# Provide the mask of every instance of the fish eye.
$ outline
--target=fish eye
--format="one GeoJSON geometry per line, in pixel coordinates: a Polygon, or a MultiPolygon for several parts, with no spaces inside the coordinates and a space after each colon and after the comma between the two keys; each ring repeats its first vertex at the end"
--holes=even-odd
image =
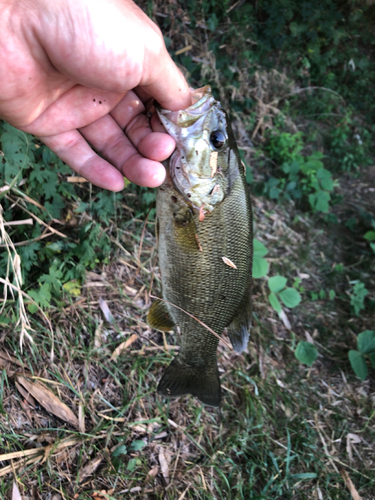
{"type": "Polygon", "coordinates": [[[214,149],[219,150],[223,148],[225,146],[226,142],[226,138],[224,134],[221,130],[216,130],[218,131],[213,131],[210,136],[210,142],[214,149]]]}

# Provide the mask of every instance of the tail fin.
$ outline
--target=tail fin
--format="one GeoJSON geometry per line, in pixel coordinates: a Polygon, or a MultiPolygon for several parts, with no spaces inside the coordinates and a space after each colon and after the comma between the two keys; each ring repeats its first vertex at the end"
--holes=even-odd
{"type": "Polygon", "coordinates": [[[219,406],[221,398],[221,390],[218,370],[216,362],[210,365],[206,368],[201,369],[187,364],[180,360],[178,355],[168,367],[165,373],[160,381],[157,389],[158,393],[166,397],[175,397],[187,394],[191,394],[196,397],[204,404],[215,407],[219,406]]]}

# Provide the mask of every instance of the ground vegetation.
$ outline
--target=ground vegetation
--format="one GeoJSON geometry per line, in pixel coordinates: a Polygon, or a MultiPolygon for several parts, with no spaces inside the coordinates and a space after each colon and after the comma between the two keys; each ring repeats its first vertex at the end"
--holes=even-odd
{"type": "Polygon", "coordinates": [[[0,126],[0,236],[0,283],[3,294],[0,309],[0,498],[10,498],[14,480],[24,499],[151,499],[374,500],[375,372],[375,174],[374,157],[375,103],[372,90],[375,85],[375,4],[370,0],[277,1],[273,0],[239,1],[198,0],[191,2],[149,0],[140,5],[161,27],[168,49],[194,88],[208,83],[229,113],[247,171],[254,212],[254,305],[252,334],[247,351],[240,356],[220,343],[218,353],[224,396],[220,410],[202,406],[190,397],[167,401],[155,395],[156,383],[178,349],[175,336],[154,331],[145,322],[152,297],[161,293],[155,234],[155,191],[128,184],[124,192],[115,194],[96,188],[77,176],[40,142],[2,122],[0,126]]]}

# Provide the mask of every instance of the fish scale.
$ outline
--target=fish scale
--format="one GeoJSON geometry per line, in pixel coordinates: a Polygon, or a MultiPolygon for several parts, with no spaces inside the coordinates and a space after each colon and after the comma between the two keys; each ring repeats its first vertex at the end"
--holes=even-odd
{"type": "Polygon", "coordinates": [[[248,341],[251,315],[252,224],[250,203],[243,169],[228,119],[207,88],[201,89],[202,96],[189,115],[189,109],[184,112],[190,121],[180,136],[173,126],[180,124],[178,114],[171,117],[172,126],[168,123],[163,111],[159,112],[161,120],[176,141],[176,151],[167,164],[167,176],[157,195],[157,216],[158,248],[164,303],[154,303],[147,317],[150,325],[162,329],[160,310],[165,307],[165,316],[180,328],[180,353],[167,369],[158,387],[158,392],[165,396],[174,397],[189,393],[199,398],[203,403],[216,406],[220,403],[220,384],[217,363],[218,338],[198,321],[202,322],[220,336],[226,327],[234,347],[239,353],[245,349],[248,341]],[[209,162],[210,152],[215,149],[206,140],[216,129],[225,131],[226,147],[218,151],[217,161],[218,171],[212,178],[212,186],[218,184],[223,193],[216,198],[210,193],[209,162]],[[201,136],[206,142],[199,144],[200,155],[195,155],[195,143],[201,136]],[[202,221],[200,203],[208,207],[202,221]],[[194,184],[189,184],[186,180],[194,171],[194,184]],[[223,261],[223,257],[229,259],[237,268],[231,267],[223,261]],[[178,160],[182,156],[191,159],[185,164],[178,160]],[[195,109],[200,117],[193,121],[195,109]],[[179,178],[181,168],[184,176],[179,178]],[[202,132],[197,128],[196,123],[202,128],[202,132]],[[190,137],[188,132],[193,127],[190,137]]]}

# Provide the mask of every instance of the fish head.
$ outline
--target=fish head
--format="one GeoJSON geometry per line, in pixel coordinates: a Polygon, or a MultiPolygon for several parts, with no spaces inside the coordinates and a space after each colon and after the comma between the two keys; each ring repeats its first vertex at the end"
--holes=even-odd
{"type": "Polygon", "coordinates": [[[192,92],[193,104],[185,110],[173,111],[157,108],[158,115],[166,130],[176,140],[176,148],[169,160],[168,171],[175,188],[179,191],[193,209],[211,212],[217,204],[224,199],[228,186],[228,149],[229,151],[228,123],[226,115],[219,102],[214,99],[209,85],[192,92]]]}

